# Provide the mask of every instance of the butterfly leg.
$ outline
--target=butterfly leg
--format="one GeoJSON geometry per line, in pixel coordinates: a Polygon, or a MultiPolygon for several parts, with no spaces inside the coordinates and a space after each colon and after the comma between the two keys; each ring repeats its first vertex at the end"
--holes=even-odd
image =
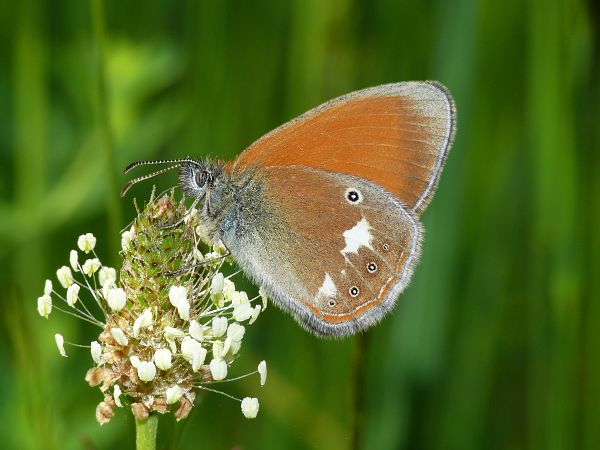
{"type": "Polygon", "coordinates": [[[196,198],[192,204],[179,220],[170,224],[160,225],[159,228],[164,229],[169,229],[174,228],[180,225],[189,218],[192,213],[200,200],[200,198],[196,198]]]}
{"type": "Polygon", "coordinates": [[[181,275],[181,274],[212,263],[216,262],[220,262],[232,254],[226,248],[226,253],[215,257],[208,258],[198,262],[181,268],[175,271],[171,271],[166,274],[170,276],[177,275],[181,275]]]}

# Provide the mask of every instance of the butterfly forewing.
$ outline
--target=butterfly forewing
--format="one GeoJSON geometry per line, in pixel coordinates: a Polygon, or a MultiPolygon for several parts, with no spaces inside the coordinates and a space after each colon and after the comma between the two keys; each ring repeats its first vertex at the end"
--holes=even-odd
{"type": "Polygon", "coordinates": [[[235,241],[226,243],[241,266],[265,288],[276,303],[288,310],[304,325],[317,334],[342,336],[365,329],[382,318],[392,307],[396,297],[409,281],[413,266],[419,254],[420,225],[413,215],[383,189],[365,180],[347,175],[331,173],[322,170],[302,167],[279,166],[257,169],[256,178],[260,180],[260,195],[255,198],[254,211],[259,211],[261,217],[260,226],[253,225],[256,221],[248,220],[235,241]]]}
{"type": "Polygon", "coordinates": [[[234,163],[235,167],[260,167],[303,166],[356,176],[372,182],[390,192],[410,210],[418,214],[425,208],[435,189],[446,155],[454,136],[455,121],[454,104],[446,89],[437,83],[423,82],[407,82],[379,86],[358,91],[330,101],[281,126],[254,143],[240,155],[234,163]]]}
{"type": "Polygon", "coordinates": [[[330,101],[277,128],[248,147],[225,171],[231,180],[251,180],[239,182],[237,203],[239,207],[223,217],[221,237],[243,269],[264,287],[274,301],[295,316],[300,323],[317,334],[342,336],[366,329],[390,311],[398,294],[407,286],[420,251],[421,227],[418,217],[432,197],[455,132],[455,110],[452,98],[443,86],[430,82],[407,82],[379,86],[358,91],[330,101]]]}

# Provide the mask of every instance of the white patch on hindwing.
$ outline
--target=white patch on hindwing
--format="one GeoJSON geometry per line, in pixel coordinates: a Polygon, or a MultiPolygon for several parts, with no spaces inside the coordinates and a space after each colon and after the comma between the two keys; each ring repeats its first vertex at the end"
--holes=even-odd
{"type": "Polygon", "coordinates": [[[338,290],[334,282],[329,273],[326,273],[322,284],[317,293],[314,300],[318,308],[326,303],[329,307],[333,307],[336,303],[335,299],[338,293],[338,290]]]}
{"type": "Polygon", "coordinates": [[[337,296],[337,288],[330,275],[326,272],[322,286],[319,289],[317,295],[318,298],[324,297],[329,298],[337,296]]]}
{"type": "Polygon", "coordinates": [[[363,217],[355,226],[350,229],[343,232],[343,236],[345,240],[345,246],[341,251],[342,255],[346,256],[349,253],[353,253],[357,254],[360,247],[366,247],[372,250],[371,242],[373,237],[370,231],[371,227],[368,221],[363,217]]]}

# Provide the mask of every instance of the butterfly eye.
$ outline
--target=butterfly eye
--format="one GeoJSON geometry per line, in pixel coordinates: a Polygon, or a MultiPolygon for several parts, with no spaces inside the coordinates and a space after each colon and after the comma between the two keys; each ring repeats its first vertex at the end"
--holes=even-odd
{"type": "Polygon", "coordinates": [[[372,262],[367,265],[367,269],[369,273],[373,273],[376,272],[377,268],[377,264],[373,262],[372,262]]]}
{"type": "Polygon", "coordinates": [[[199,170],[195,172],[194,180],[198,188],[202,188],[205,186],[207,179],[207,175],[206,171],[202,170],[199,170]]]}
{"type": "Polygon", "coordinates": [[[347,202],[351,204],[357,204],[362,202],[363,198],[362,194],[358,189],[354,188],[348,188],[345,193],[345,197],[347,202]]]}
{"type": "Polygon", "coordinates": [[[356,297],[358,296],[360,291],[359,291],[358,287],[354,286],[352,286],[349,290],[349,292],[352,297],[356,297]]]}

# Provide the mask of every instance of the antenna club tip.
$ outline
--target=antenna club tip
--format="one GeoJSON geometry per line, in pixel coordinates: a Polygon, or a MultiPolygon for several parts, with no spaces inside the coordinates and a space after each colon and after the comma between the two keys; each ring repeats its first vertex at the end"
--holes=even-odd
{"type": "Polygon", "coordinates": [[[126,174],[140,163],[138,162],[133,162],[126,166],[123,171],[123,174],[126,174]]]}
{"type": "MultiPolygon", "coordinates": [[[[141,176],[133,179],[129,181],[126,185],[121,191],[120,196],[124,197],[128,190],[135,184],[166,172],[180,167],[180,163],[178,160],[176,164],[170,167],[159,170],[146,175],[141,176]]],[[[146,164],[146,162],[136,162],[128,168],[131,168],[139,165],[146,164]]],[[[156,162],[150,162],[150,164],[154,164],[156,162]]]]}

